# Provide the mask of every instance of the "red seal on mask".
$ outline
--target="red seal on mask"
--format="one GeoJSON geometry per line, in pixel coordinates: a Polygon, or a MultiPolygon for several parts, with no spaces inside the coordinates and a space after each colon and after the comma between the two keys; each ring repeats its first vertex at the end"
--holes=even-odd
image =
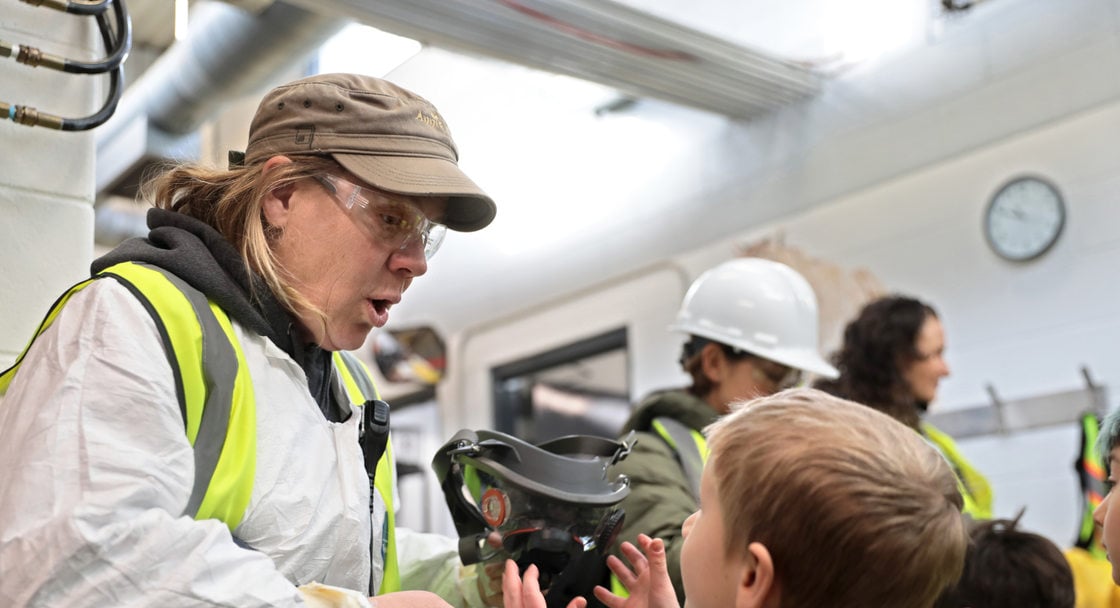
{"type": "Polygon", "coordinates": [[[509,513],[510,507],[508,496],[503,492],[495,488],[492,488],[485,491],[481,498],[480,505],[480,509],[484,519],[491,527],[496,528],[506,521],[509,513]]]}

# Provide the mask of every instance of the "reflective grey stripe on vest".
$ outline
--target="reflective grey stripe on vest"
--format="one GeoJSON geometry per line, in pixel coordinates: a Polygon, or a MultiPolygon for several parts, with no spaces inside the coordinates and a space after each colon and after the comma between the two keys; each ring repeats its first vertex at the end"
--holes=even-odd
{"type": "Polygon", "coordinates": [[[692,429],[675,419],[666,417],[654,418],[654,422],[660,425],[662,429],[657,429],[659,433],[664,430],[680,461],[694,498],[699,502],[700,496],[700,482],[704,464],[702,456],[692,435],[692,429]]]}
{"type": "Polygon", "coordinates": [[[194,485],[184,513],[192,518],[196,515],[208,488],[224,445],[228,430],[235,381],[238,370],[238,360],[233,347],[210,307],[205,295],[176,276],[157,267],[144,265],[160,272],[183,293],[192,306],[202,331],[202,367],[206,388],[206,397],[194,448],[194,460],[195,468],[194,485]]]}
{"type": "Polygon", "coordinates": [[[368,374],[357,359],[350,352],[344,351],[338,351],[349,373],[364,396],[368,400],[377,399],[377,392],[368,374]]]}

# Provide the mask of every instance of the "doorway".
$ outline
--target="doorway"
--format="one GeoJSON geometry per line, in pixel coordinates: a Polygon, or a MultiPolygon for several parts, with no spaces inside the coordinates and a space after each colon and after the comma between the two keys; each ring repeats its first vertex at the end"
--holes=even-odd
{"type": "Polygon", "coordinates": [[[491,369],[496,429],[533,443],[538,443],[561,436],[579,434],[615,438],[630,414],[630,381],[627,330],[620,328],[495,367],[491,369]]]}

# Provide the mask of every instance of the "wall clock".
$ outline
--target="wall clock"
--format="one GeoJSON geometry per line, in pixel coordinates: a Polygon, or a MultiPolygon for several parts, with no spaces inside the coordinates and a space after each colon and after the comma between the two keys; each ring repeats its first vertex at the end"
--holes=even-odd
{"type": "Polygon", "coordinates": [[[989,202],[984,219],[984,232],[988,242],[995,253],[1008,260],[1021,262],[1039,257],[1055,244],[1062,232],[1065,223],[1066,213],[1064,200],[1055,186],[1047,180],[1036,176],[1020,176],[1009,181],[997,190],[989,202]]]}

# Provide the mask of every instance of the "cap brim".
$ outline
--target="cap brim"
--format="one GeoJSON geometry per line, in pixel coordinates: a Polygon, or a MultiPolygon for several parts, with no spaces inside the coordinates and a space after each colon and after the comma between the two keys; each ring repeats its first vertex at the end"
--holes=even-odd
{"type": "Polygon", "coordinates": [[[496,214],[496,206],[492,199],[460,170],[456,163],[446,159],[418,156],[378,156],[367,154],[349,154],[333,153],[332,157],[344,168],[367,184],[384,191],[413,196],[446,196],[450,198],[443,222],[449,229],[465,232],[476,231],[490,224],[496,214]]]}

